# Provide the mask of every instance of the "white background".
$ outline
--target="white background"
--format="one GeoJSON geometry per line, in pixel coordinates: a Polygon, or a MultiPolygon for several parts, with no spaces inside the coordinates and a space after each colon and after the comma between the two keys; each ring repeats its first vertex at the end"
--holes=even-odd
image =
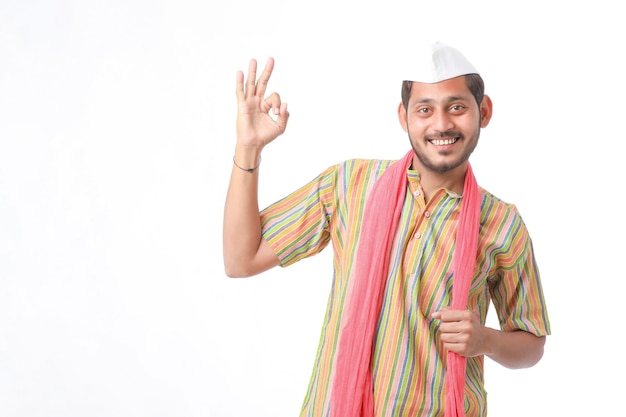
{"type": "Polygon", "coordinates": [[[287,132],[263,152],[260,205],[265,206],[308,181],[329,165],[350,157],[400,158],[409,146],[396,117],[401,85],[393,76],[393,61],[410,52],[415,41],[439,40],[459,48],[482,73],[495,111],[471,160],[480,185],[519,207],[533,238],[553,326],[542,362],[531,369],[512,371],[487,360],[486,379],[492,416],[622,415],[624,271],[623,267],[624,87],[623,15],[617,2],[475,1],[298,2],[292,1],[109,0],[105,2],[60,0],[0,0],[0,417],[194,416],[213,417],[296,417],[308,383],[331,277],[330,251],[287,268],[242,281],[225,278],[221,248],[222,212],[235,141],[235,73],[255,57],[262,66],[269,55],[277,60],[269,91],[278,91],[292,112],[287,132]]]}

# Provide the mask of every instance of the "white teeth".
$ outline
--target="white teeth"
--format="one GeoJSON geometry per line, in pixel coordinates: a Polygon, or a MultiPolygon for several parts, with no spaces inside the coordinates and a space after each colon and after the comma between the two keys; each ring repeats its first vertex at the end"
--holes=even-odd
{"type": "Polygon", "coordinates": [[[458,140],[455,138],[452,138],[448,139],[443,139],[435,140],[431,140],[431,143],[435,145],[449,145],[454,143],[458,140]]]}

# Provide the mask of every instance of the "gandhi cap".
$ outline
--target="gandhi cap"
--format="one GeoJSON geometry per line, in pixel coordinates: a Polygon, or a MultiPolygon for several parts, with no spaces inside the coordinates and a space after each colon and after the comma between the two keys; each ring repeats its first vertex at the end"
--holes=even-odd
{"type": "Polygon", "coordinates": [[[407,61],[404,68],[403,81],[410,81],[426,83],[436,83],[463,75],[475,73],[478,74],[476,69],[461,52],[454,48],[440,42],[435,42],[434,44],[424,47],[407,57],[407,61]]]}

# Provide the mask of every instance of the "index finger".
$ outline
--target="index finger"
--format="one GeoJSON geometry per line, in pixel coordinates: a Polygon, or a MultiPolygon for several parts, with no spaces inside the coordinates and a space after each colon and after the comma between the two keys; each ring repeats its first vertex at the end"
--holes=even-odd
{"type": "Polygon", "coordinates": [[[256,87],[256,95],[262,98],[264,97],[267,87],[268,82],[272,73],[274,65],[274,59],[270,56],[267,61],[264,69],[257,82],[256,87]]]}
{"type": "Polygon", "coordinates": [[[244,95],[246,97],[252,96],[256,94],[256,85],[255,87],[256,77],[257,63],[255,59],[250,59],[249,64],[248,71],[244,95]]]}
{"type": "Polygon", "coordinates": [[[435,319],[439,319],[444,322],[458,322],[468,318],[469,310],[455,310],[448,307],[444,307],[444,308],[436,312],[432,313],[431,317],[435,319]]]}

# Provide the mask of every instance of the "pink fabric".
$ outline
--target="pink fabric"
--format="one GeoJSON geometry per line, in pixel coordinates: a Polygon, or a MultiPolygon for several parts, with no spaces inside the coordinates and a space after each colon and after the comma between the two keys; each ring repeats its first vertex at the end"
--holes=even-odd
{"type": "MultiPolygon", "coordinates": [[[[331,397],[331,417],[374,417],[373,387],[371,360],[375,331],[380,313],[388,272],[390,249],[405,199],[407,180],[407,170],[411,165],[414,153],[412,149],[400,160],[391,165],[373,187],[365,207],[364,220],[357,250],[355,278],[348,289],[346,310],[343,318],[331,397]]],[[[478,217],[480,206],[478,187],[469,166],[465,180],[465,188],[457,237],[456,250],[453,258],[455,269],[453,289],[453,305],[460,304],[465,308],[469,286],[473,273],[478,233],[478,217]]],[[[465,358],[448,356],[448,373],[446,379],[446,417],[463,415],[465,368],[465,358]]]]}
{"type": "MultiPolygon", "coordinates": [[[[480,193],[471,167],[468,163],[464,184],[463,198],[459,220],[457,227],[455,250],[453,257],[454,278],[452,292],[452,299],[451,308],[459,310],[467,309],[467,301],[475,267],[478,243],[481,201],[480,193]]],[[[466,358],[453,352],[447,352],[445,417],[465,417],[464,406],[464,397],[466,358]]]]}
{"type": "Polygon", "coordinates": [[[365,206],[363,227],[360,234],[355,265],[355,278],[348,289],[346,310],[343,314],[343,319],[331,396],[331,417],[373,417],[374,408],[371,363],[374,335],[381,308],[388,270],[390,248],[400,216],[406,193],[407,170],[411,165],[413,154],[412,149],[404,158],[391,165],[373,187],[365,206]]]}

